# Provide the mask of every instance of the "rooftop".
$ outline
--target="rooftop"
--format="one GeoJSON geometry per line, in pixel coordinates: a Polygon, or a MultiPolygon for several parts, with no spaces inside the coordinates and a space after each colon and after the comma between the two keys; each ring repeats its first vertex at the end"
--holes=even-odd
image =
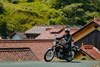
{"type": "Polygon", "coordinates": [[[45,29],[48,28],[52,28],[52,26],[34,26],[34,27],[26,31],[25,34],[34,34],[32,33],[36,34],[39,34],[47,30],[45,29]]]}
{"type": "Polygon", "coordinates": [[[18,35],[23,39],[27,39],[27,38],[24,32],[14,32],[13,34],[9,36],[11,40],[13,37],[13,36],[17,34],[18,35]]]}
{"type": "MultiPolygon", "coordinates": [[[[49,48],[52,46],[52,40],[0,40],[0,49],[4,48],[21,48],[26,47],[31,49],[30,53],[32,51],[36,57],[40,60],[43,60],[44,54],[47,50],[49,48]]],[[[11,53],[13,53],[12,51],[11,53]]],[[[12,50],[13,50],[14,49],[12,49],[12,50]]],[[[17,49],[17,51],[18,51],[18,50],[17,49]]]]}
{"type": "Polygon", "coordinates": [[[2,39],[1,36],[0,39],[2,39]]]}
{"type": "Polygon", "coordinates": [[[91,22],[85,25],[73,34],[72,35],[72,36],[76,34],[85,28],[88,28],[86,27],[92,24],[95,24],[99,26],[100,26],[100,18],[94,18],[91,22]]]}
{"type": "Polygon", "coordinates": [[[0,48],[0,61],[4,61],[2,62],[7,61],[38,61],[38,59],[37,58],[31,50],[32,49],[26,48],[0,48]]]}
{"type": "Polygon", "coordinates": [[[93,22],[94,22],[99,25],[100,25],[100,18],[98,18],[94,17],[93,22]]]}
{"type": "MultiPolygon", "coordinates": [[[[48,30],[51,30],[53,28],[57,28],[55,29],[60,28],[58,29],[66,28],[67,26],[67,25],[52,25],[50,26],[35,26],[32,28],[26,31],[25,34],[39,34],[44,32],[48,30]]],[[[76,25],[72,26],[68,25],[68,26],[68,27],[73,28],[81,28],[82,26],[81,25],[77,26],[76,25]]]]}
{"type": "Polygon", "coordinates": [[[92,58],[95,60],[100,60],[100,51],[98,49],[91,45],[82,45],[80,48],[81,50],[87,54],[92,58]]]}
{"type": "MultiPolygon", "coordinates": [[[[56,37],[60,37],[60,36],[64,35],[64,29],[62,28],[53,28],[50,30],[46,31],[42,33],[37,37],[35,38],[38,39],[54,39],[55,37],[55,33],[56,35],[56,37]]],[[[75,33],[78,29],[79,31],[79,28],[71,28],[70,33],[71,34],[75,33]]]]}

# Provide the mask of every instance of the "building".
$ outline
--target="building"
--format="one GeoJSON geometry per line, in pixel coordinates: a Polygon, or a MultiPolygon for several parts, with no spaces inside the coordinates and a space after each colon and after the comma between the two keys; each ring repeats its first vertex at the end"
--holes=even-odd
{"type": "Polygon", "coordinates": [[[72,35],[72,36],[74,40],[75,44],[79,46],[83,43],[83,44],[92,45],[99,49],[100,51],[100,18],[95,18],[94,20],[87,24],[83,27],[73,34],[72,35]]]}
{"type": "MultiPolygon", "coordinates": [[[[26,48],[28,48],[28,50],[31,50],[29,52],[31,52],[32,50],[33,53],[39,60],[43,60],[45,52],[47,51],[48,48],[50,48],[52,45],[53,40],[43,40],[43,39],[42,40],[36,40],[36,39],[35,40],[0,40],[0,49],[4,50],[4,52],[3,53],[5,53],[7,52],[11,54],[13,53],[15,54],[14,52],[16,52],[17,51],[19,53],[20,52],[21,53],[21,50],[24,50],[23,52],[28,52],[23,49],[26,49],[27,50],[26,48]],[[17,48],[18,50],[14,51],[15,48],[17,48]],[[4,48],[7,48],[7,49],[4,49],[4,48]],[[9,52],[11,50],[12,52],[9,52]],[[18,51],[18,50],[20,50],[18,51]],[[9,50],[8,49],[9,49],[9,50]],[[5,51],[6,50],[6,51],[5,51]]],[[[5,57],[6,58],[7,56],[5,57]]],[[[2,57],[1,58],[2,59],[2,57]]],[[[1,52],[2,53],[2,52],[1,52]]],[[[16,53],[17,54],[17,53],[16,53]]],[[[1,54],[0,54],[1,55],[1,54]]],[[[30,54],[31,55],[31,54],[30,54]]],[[[24,56],[24,55],[23,56],[24,56]]],[[[13,59],[12,59],[13,60],[13,59]]],[[[25,59],[26,60],[26,59],[25,59]]]]}
{"type": "Polygon", "coordinates": [[[63,33],[64,35],[64,28],[68,27],[71,28],[71,34],[75,32],[82,27],[81,25],[77,26],[76,25],[72,26],[66,25],[52,25],[50,26],[35,26],[27,31],[25,32],[25,36],[26,35],[28,39],[53,39],[54,38],[54,34],[56,34],[59,36],[60,35],[60,37],[63,33]],[[46,36],[45,37],[45,35],[46,35],[46,36]],[[59,34],[59,35],[58,35],[58,34],[59,34]]]}
{"type": "Polygon", "coordinates": [[[56,26],[55,26],[52,28],[45,31],[35,38],[36,39],[52,39],[52,40],[56,37],[60,37],[64,35],[65,33],[65,28],[70,28],[70,34],[72,34],[79,30],[81,28],[78,26],[74,26],[76,25],[72,26],[67,25],[69,26],[65,25],[67,26],[61,25],[62,26],[58,25],[56,26]],[[56,36],[55,37],[55,35],[56,35],[56,36]]]}
{"type": "Polygon", "coordinates": [[[82,45],[80,48],[81,52],[76,53],[76,55],[74,59],[75,60],[100,60],[100,51],[98,49],[91,45],[82,45]]]}
{"type": "MultiPolygon", "coordinates": [[[[11,50],[13,51],[10,53],[14,54],[13,53],[14,50],[13,50],[12,49],[18,48],[17,49],[21,48],[25,48],[26,47],[30,49],[39,60],[43,60],[44,55],[48,48],[50,48],[52,46],[53,38],[49,39],[51,38],[43,39],[44,38],[40,39],[22,39],[18,37],[21,36],[17,33],[13,33],[15,34],[11,35],[11,38],[14,40],[0,40],[0,49],[4,49],[5,51],[4,47],[5,48],[8,48],[6,49],[7,51],[9,52],[9,50],[7,50],[7,49],[10,49],[11,50]]],[[[51,28],[52,27],[44,29],[47,30],[41,33],[41,34],[51,30],[52,29],[51,33],[54,35],[55,33],[59,33],[58,34],[63,30],[64,26],[54,26],[51,28]]],[[[44,35],[47,36],[47,35],[48,34],[44,35]]],[[[5,58],[7,59],[6,56],[5,58]]],[[[13,58],[12,60],[14,60],[13,58]]],[[[76,32],[76,29],[75,30],[76,32]]]]}
{"type": "Polygon", "coordinates": [[[0,36],[0,41],[2,39],[0,36]]]}
{"type": "MultiPolygon", "coordinates": [[[[28,48],[30,49],[30,53],[32,51],[36,57],[37,58],[40,60],[43,60],[44,55],[48,48],[50,48],[52,45],[53,39],[55,38],[55,34],[58,36],[56,37],[61,36],[64,34],[64,28],[66,27],[62,26],[52,26],[54,27],[45,28],[44,31],[39,28],[36,30],[37,29],[35,29],[37,33],[37,30],[40,30],[42,32],[39,32],[38,37],[36,36],[34,40],[34,36],[34,32],[32,30],[29,35],[32,33],[33,36],[29,36],[29,38],[33,38],[33,39],[28,39],[26,40],[22,39],[24,40],[19,39],[11,40],[0,40],[0,49],[2,49],[6,52],[9,51],[8,49],[12,50],[10,51],[14,51],[13,49],[17,48],[17,49],[21,50],[23,48],[27,47],[28,48]],[[3,48],[8,48],[6,49],[3,48]],[[22,48],[20,49],[18,48],[22,48]],[[4,50],[8,50],[6,51],[4,50]]],[[[74,58],[79,59],[77,58],[84,60],[84,59],[89,60],[98,60],[100,58],[99,54],[100,56],[100,51],[99,53],[100,47],[100,22],[99,22],[100,20],[96,19],[93,20],[93,21],[88,24],[87,24],[83,27],[81,29],[77,28],[71,28],[71,30],[70,34],[72,34],[72,36],[76,45],[80,46],[82,51],[82,53],[76,54],[78,55],[74,58]],[[84,44],[89,45],[87,46],[83,45],[82,48],[81,45],[84,44]],[[98,48],[99,50],[96,49],[98,48]]],[[[12,55],[13,52],[11,52],[12,55]]],[[[3,58],[2,56],[1,58],[3,58]]],[[[21,60],[20,58],[19,60],[21,60]]]]}
{"type": "Polygon", "coordinates": [[[25,36],[24,32],[17,32],[13,33],[12,35],[10,35],[8,39],[16,40],[20,40],[27,39],[26,34],[25,36]]]}
{"type": "Polygon", "coordinates": [[[38,59],[35,55],[31,50],[30,48],[0,48],[0,62],[14,61],[38,61],[38,59]]]}
{"type": "Polygon", "coordinates": [[[26,31],[25,34],[26,35],[28,39],[34,39],[42,33],[46,31],[47,30],[52,28],[52,26],[34,26],[34,27],[26,31]]]}
{"type": "MultiPolygon", "coordinates": [[[[42,33],[37,37],[35,38],[38,39],[52,39],[53,41],[54,38],[63,36],[65,32],[64,33],[65,29],[66,28],[61,27],[63,28],[55,27],[57,28],[51,28],[51,29],[46,31],[42,33]]],[[[79,30],[81,28],[70,28],[71,30],[70,29],[70,34],[72,34],[79,30]]]]}

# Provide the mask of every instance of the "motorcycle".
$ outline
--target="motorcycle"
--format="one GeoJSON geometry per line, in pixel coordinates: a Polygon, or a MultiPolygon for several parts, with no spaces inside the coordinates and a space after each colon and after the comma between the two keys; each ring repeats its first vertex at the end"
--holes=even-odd
{"type": "Polygon", "coordinates": [[[56,39],[55,39],[53,43],[53,46],[47,50],[44,56],[44,60],[47,62],[48,62],[52,61],[54,57],[56,57],[62,60],[67,60],[65,61],[70,62],[74,59],[76,51],[77,52],[79,52],[79,48],[77,46],[71,45],[72,46],[68,49],[64,50],[65,46],[63,45],[64,41],[62,42],[61,42],[56,39]]]}

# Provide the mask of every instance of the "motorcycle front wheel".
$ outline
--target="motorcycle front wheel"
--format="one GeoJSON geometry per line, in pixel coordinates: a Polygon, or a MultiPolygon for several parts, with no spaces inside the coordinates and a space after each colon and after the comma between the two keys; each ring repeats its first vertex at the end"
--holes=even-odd
{"type": "Polygon", "coordinates": [[[68,55],[66,59],[67,62],[70,62],[74,59],[75,53],[74,51],[69,51],[68,55]]]}
{"type": "Polygon", "coordinates": [[[53,61],[52,60],[54,57],[54,51],[51,49],[50,49],[45,53],[44,58],[44,60],[47,62],[53,61]]]}

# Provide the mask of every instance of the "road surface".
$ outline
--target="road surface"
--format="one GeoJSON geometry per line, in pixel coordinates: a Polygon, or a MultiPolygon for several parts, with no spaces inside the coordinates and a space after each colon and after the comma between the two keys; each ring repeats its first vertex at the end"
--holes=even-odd
{"type": "Polygon", "coordinates": [[[0,67],[96,67],[100,67],[100,61],[71,61],[73,62],[59,61],[47,62],[41,61],[37,61],[31,62],[33,61],[29,61],[25,62],[0,62],[0,67]],[[97,65],[98,66],[96,66],[96,65],[97,65]]]}

